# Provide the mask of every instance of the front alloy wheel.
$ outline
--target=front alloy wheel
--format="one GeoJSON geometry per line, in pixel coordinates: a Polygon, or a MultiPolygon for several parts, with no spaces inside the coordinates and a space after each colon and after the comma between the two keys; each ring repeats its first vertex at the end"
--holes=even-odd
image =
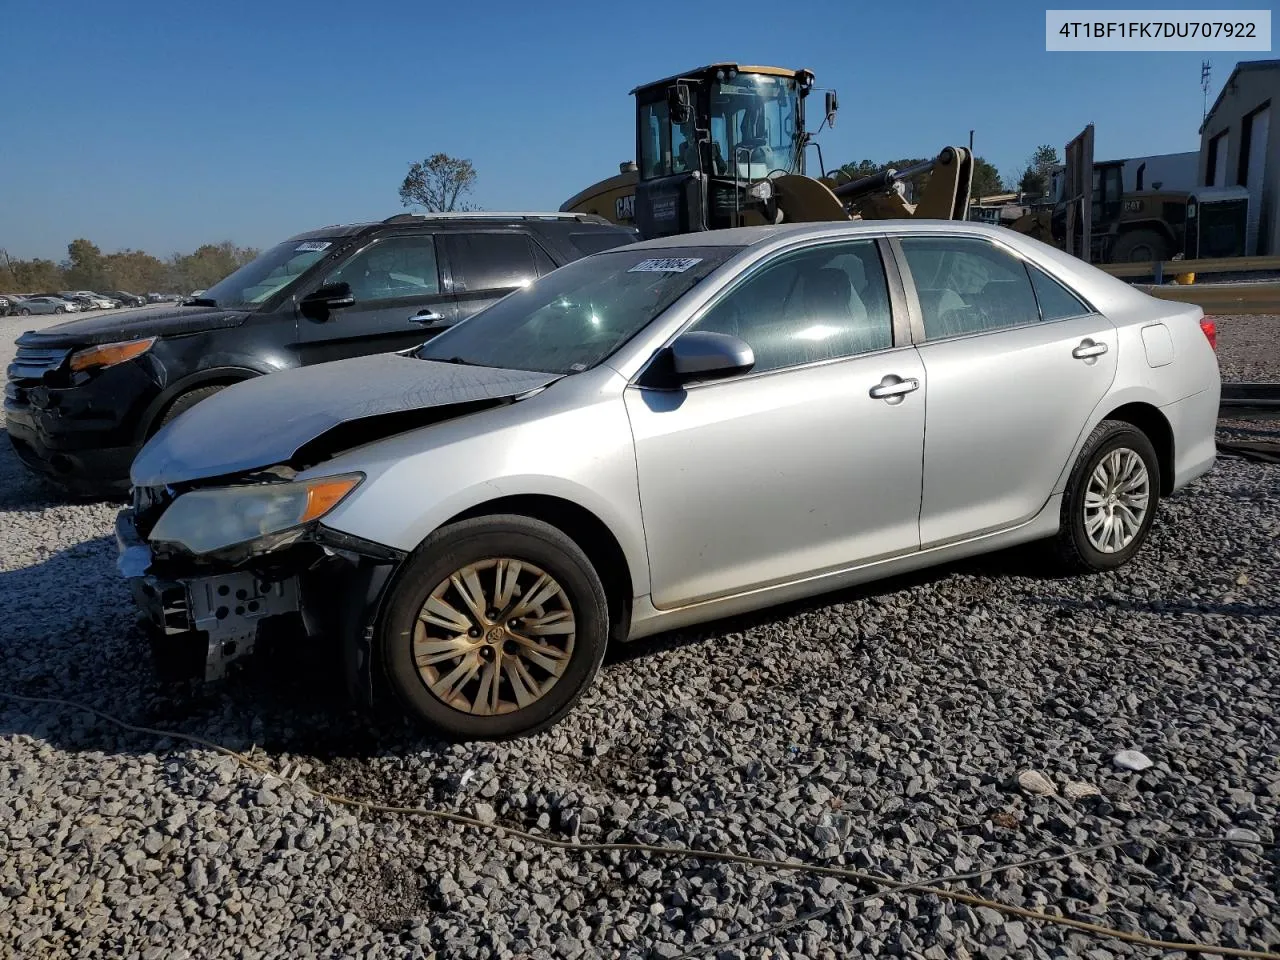
{"type": "Polygon", "coordinates": [[[466,565],[436,585],[420,611],[414,633],[413,652],[421,679],[436,697],[455,709],[480,717],[510,713],[529,706],[551,692],[573,656],[576,627],[572,606],[563,587],[543,569],[509,556],[466,565]]]}
{"type": "Polygon", "coordinates": [[[600,578],[584,551],[557,527],[520,515],[494,515],[459,521],[433,533],[416,552],[394,584],[377,631],[378,655],[386,681],[400,703],[413,715],[452,740],[499,739],[539,732],[563,719],[590,685],[604,656],[609,630],[608,604],[600,578]]]}

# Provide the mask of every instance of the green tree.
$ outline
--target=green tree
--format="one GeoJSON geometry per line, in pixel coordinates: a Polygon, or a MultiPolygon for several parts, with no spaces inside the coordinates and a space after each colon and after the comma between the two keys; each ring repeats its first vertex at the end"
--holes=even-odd
{"type": "Polygon", "coordinates": [[[975,156],[973,162],[973,170],[971,194],[974,197],[984,197],[1004,192],[1002,180],[995,166],[981,157],[975,156]]]}
{"type": "Polygon", "coordinates": [[[45,259],[35,259],[24,261],[16,260],[10,261],[9,265],[17,289],[9,292],[24,293],[38,293],[55,291],[66,288],[64,284],[63,272],[55,262],[45,259]]]}
{"type": "Polygon", "coordinates": [[[1040,197],[1048,193],[1053,169],[1060,162],[1057,149],[1051,145],[1043,144],[1034,151],[1022,173],[1018,182],[1018,189],[1029,196],[1040,197]]]}
{"type": "Polygon", "coordinates": [[[121,290],[137,294],[143,294],[153,291],[159,291],[169,286],[169,270],[166,264],[155,256],[138,250],[127,249],[113,254],[105,255],[106,270],[109,277],[111,290],[121,290]]]}
{"type": "Polygon", "coordinates": [[[170,280],[168,285],[185,294],[198,289],[207,289],[258,255],[258,251],[251,248],[238,248],[230,240],[215,244],[204,244],[190,254],[184,255],[176,254],[170,258],[170,280]]]}
{"type": "Polygon", "coordinates": [[[399,189],[399,195],[405,207],[419,206],[428,212],[466,211],[475,208],[460,198],[471,192],[477,179],[477,174],[470,160],[455,158],[443,153],[438,153],[410,164],[410,168],[399,189]]]}
{"type": "Polygon", "coordinates": [[[101,288],[109,286],[105,262],[101,251],[97,245],[86,239],[79,238],[68,244],[68,257],[62,266],[64,276],[63,281],[69,289],[101,292],[101,288]]]}

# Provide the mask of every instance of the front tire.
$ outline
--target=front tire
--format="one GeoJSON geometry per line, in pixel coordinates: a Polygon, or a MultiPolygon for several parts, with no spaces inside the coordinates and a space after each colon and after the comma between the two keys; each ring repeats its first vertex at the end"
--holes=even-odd
{"type": "Polygon", "coordinates": [[[1060,527],[1056,540],[1058,565],[1067,573],[1097,572],[1115,569],[1129,562],[1145,542],[1157,512],[1161,482],[1159,460],[1150,439],[1140,430],[1128,422],[1109,420],[1100,423],[1087,439],[1068,480],[1063,498],[1060,527]]]}
{"type": "Polygon", "coordinates": [[[555,526],[520,515],[496,515],[460,521],[431,534],[410,562],[392,592],[377,632],[375,655],[398,702],[416,718],[450,740],[497,740],[534,734],[553,726],[571,710],[596,676],[607,646],[609,620],[606,596],[598,575],[582,549],[555,526]]]}
{"type": "Polygon", "coordinates": [[[55,307],[54,314],[65,314],[66,312],[65,308],[61,307],[55,307]]]}
{"type": "Polygon", "coordinates": [[[1151,263],[1168,259],[1171,254],[1170,246],[1166,237],[1156,230],[1138,229],[1123,234],[1117,239],[1113,248],[1112,257],[1113,262],[1151,263]]]}
{"type": "Polygon", "coordinates": [[[27,317],[31,316],[31,312],[29,308],[24,308],[20,310],[20,316],[27,317]]]}
{"type": "Polygon", "coordinates": [[[197,388],[182,394],[174,400],[166,410],[156,427],[157,430],[167,424],[198,403],[224,389],[225,385],[217,384],[197,388]]]}

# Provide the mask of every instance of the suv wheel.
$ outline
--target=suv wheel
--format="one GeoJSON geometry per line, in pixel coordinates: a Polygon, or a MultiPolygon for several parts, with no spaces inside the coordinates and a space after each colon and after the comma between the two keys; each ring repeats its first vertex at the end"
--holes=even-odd
{"type": "Polygon", "coordinates": [[[198,403],[223,389],[225,385],[218,384],[197,388],[182,394],[173,401],[163,415],[157,425],[157,429],[169,423],[178,416],[198,403]]]}
{"type": "Polygon", "coordinates": [[[608,633],[607,601],[600,579],[582,549],[558,529],[540,521],[517,515],[498,515],[460,521],[432,534],[409,564],[392,593],[377,634],[378,655],[395,696],[410,713],[450,739],[502,739],[536,733],[553,725],[569,712],[594,679],[604,656],[608,633]]]}
{"type": "Polygon", "coordinates": [[[1120,421],[1102,421],[1089,436],[1075,464],[1064,493],[1060,529],[1056,539],[1058,558],[1068,572],[1103,571],[1118,568],[1132,559],[1146,539],[1157,512],[1161,482],[1159,462],[1149,438],[1132,424],[1120,421]]]}

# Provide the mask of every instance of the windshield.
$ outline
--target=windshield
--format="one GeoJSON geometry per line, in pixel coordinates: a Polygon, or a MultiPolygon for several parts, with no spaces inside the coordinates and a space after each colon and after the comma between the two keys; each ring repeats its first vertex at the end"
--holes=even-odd
{"type": "Polygon", "coordinates": [[[614,250],[581,259],[560,268],[430,340],[415,353],[418,358],[569,375],[589,369],[609,357],[675,301],[742,248],[719,246],[673,248],[657,250],[614,250]]]}
{"type": "Polygon", "coordinates": [[[731,79],[714,83],[711,92],[710,126],[715,176],[734,176],[732,164],[736,162],[738,179],[757,180],[778,173],[797,172],[798,137],[803,131],[798,129],[798,84],[794,78],[741,73],[731,79]]]}
{"type": "Polygon", "coordinates": [[[327,253],[334,241],[322,239],[301,241],[287,241],[272,248],[203,292],[198,299],[205,301],[214,301],[217,306],[238,306],[261,303],[298,277],[327,253]]]}

